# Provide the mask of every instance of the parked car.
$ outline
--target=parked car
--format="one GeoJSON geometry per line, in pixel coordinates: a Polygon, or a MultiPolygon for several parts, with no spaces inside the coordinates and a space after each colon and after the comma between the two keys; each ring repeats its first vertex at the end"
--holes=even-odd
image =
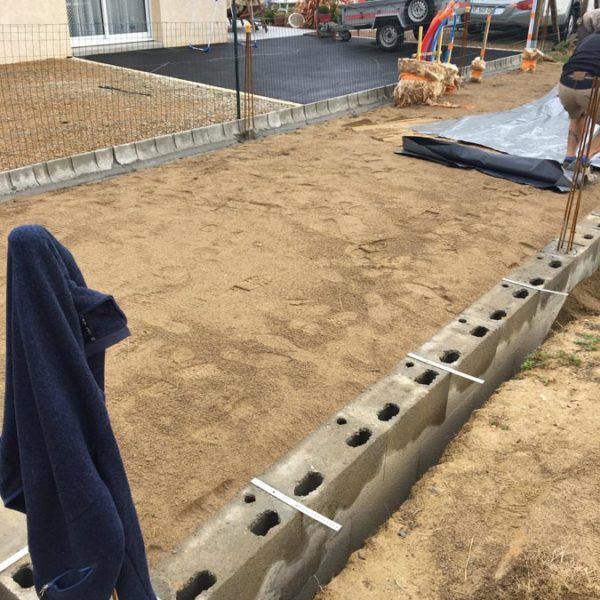
{"type": "MultiPolygon", "coordinates": [[[[531,9],[533,0],[521,0],[516,2],[508,0],[475,0],[471,5],[471,13],[469,21],[471,29],[483,28],[487,15],[492,13],[491,29],[497,29],[520,28],[527,29],[529,25],[531,9]]],[[[556,0],[559,26],[562,37],[566,37],[575,31],[580,9],[580,4],[578,0],[556,0]]],[[[547,24],[551,26],[550,16],[547,24]]],[[[540,0],[537,5],[541,4],[540,0]]]]}

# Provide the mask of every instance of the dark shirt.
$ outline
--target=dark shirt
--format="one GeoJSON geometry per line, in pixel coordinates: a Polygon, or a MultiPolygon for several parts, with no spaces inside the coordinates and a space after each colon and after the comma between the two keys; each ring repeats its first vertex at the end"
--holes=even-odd
{"type": "Polygon", "coordinates": [[[600,33],[594,33],[587,36],[583,40],[577,47],[572,55],[563,68],[561,79],[562,84],[572,88],[584,89],[588,89],[592,87],[592,78],[595,76],[600,76],[600,33]],[[569,76],[576,72],[580,72],[589,74],[586,78],[580,81],[575,81],[569,76]]]}
{"type": "Polygon", "coordinates": [[[3,431],[0,440],[0,495],[7,507],[26,513],[29,545],[36,589],[46,600],[107,600],[115,587],[120,600],[156,600],[149,579],[143,540],[120,454],[110,424],[104,398],[104,358],[106,349],[129,335],[126,318],[112,297],[88,288],[71,254],[46,230],[39,226],[23,226],[14,230],[9,237],[8,254],[5,395],[3,431]]]}

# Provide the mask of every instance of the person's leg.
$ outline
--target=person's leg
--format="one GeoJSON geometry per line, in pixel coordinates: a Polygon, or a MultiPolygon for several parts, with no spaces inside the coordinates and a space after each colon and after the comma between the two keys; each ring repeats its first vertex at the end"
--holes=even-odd
{"type": "Polygon", "coordinates": [[[583,136],[583,133],[585,117],[582,117],[576,118],[570,118],[569,123],[569,128],[567,144],[567,157],[575,157],[583,136]]]}

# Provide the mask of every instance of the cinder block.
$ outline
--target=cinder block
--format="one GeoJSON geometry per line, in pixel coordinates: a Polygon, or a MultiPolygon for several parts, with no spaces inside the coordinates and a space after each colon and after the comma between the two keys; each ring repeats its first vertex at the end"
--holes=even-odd
{"type": "Polygon", "coordinates": [[[23,167],[9,171],[10,180],[12,185],[16,191],[22,191],[33,188],[38,186],[33,167],[29,166],[27,167],[23,167]]]}
{"type": "Polygon", "coordinates": [[[295,107],[291,109],[293,122],[298,124],[306,122],[307,116],[306,118],[305,107],[300,105],[299,107],[295,107]]]}
{"type": "Polygon", "coordinates": [[[147,160],[152,159],[158,156],[158,152],[156,144],[154,139],[147,139],[135,143],[136,152],[139,160],[147,160]]]}
{"type": "Polygon", "coordinates": [[[37,600],[38,596],[32,583],[32,578],[31,565],[28,557],[16,564],[0,574],[0,600],[37,600]]]}
{"type": "Polygon", "coordinates": [[[13,189],[8,172],[0,173],[0,195],[6,195],[12,193],[13,189]]]}
{"type": "Polygon", "coordinates": [[[206,127],[206,131],[208,138],[211,143],[218,143],[222,142],[226,140],[223,125],[221,124],[217,124],[206,127]]]}
{"type": "Polygon", "coordinates": [[[210,143],[207,131],[207,127],[197,128],[192,130],[192,134],[193,140],[195,146],[204,146],[210,143]]]}
{"type": "Polygon", "coordinates": [[[304,106],[306,118],[308,122],[319,118],[319,115],[317,111],[316,103],[309,103],[304,106]]]}
{"type": "Polygon", "coordinates": [[[266,115],[267,117],[268,123],[270,128],[273,129],[281,127],[281,120],[279,115],[278,112],[271,112],[266,115]]]}
{"type": "Polygon", "coordinates": [[[113,147],[116,162],[121,165],[124,166],[131,164],[139,160],[138,155],[136,149],[136,145],[133,143],[124,144],[118,145],[113,147]]]}
{"type": "Polygon", "coordinates": [[[324,101],[318,101],[315,106],[317,114],[320,117],[325,117],[330,115],[329,105],[327,100],[322,100],[324,101]]]}
{"type": "Polygon", "coordinates": [[[73,179],[76,175],[71,158],[70,156],[66,158],[58,159],[47,161],[46,165],[50,178],[53,183],[59,183],[73,179]]]}
{"type": "Polygon", "coordinates": [[[235,139],[236,136],[240,134],[240,122],[236,120],[236,121],[227,122],[223,124],[224,132],[225,137],[229,140],[235,139]]]}
{"type": "Polygon", "coordinates": [[[333,98],[328,100],[329,110],[331,114],[339,113],[348,110],[349,106],[347,96],[340,96],[342,97],[333,98]]]}
{"type": "Polygon", "coordinates": [[[80,154],[71,157],[73,168],[77,176],[86,175],[100,171],[99,170],[96,160],[95,152],[90,152],[86,153],[80,154]]]}
{"type": "MultiPolygon", "coordinates": [[[[177,148],[175,142],[174,136],[170,134],[166,135],[155,137],[155,141],[158,154],[162,156],[170,154],[176,152],[177,148]]],[[[191,132],[190,135],[191,138],[191,132]]],[[[193,144],[193,138],[192,141],[193,144]]]]}
{"type": "Polygon", "coordinates": [[[43,186],[52,183],[50,176],[48,172],[46,163],[40,163],[32,165],[34,172],[35,176],[39,186],[43,186]]]}
{"type": "Polygon", "coordinates": [[[95,150],[96,162],[100,171],[104,171],[109,170],[114,166],[115,160],[113,148],[104,148],[106,149],[95,150]]]}
{"type": "Polygon", "coordinates": [[[184,131],[173,134],[175,145],[178,150],[185,150],[193,147],[194,143],[193,136],[191,131],[184,131]]]}

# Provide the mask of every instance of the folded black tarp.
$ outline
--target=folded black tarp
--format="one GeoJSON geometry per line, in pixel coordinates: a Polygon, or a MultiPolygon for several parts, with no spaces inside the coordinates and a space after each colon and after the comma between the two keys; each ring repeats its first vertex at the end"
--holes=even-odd
{"type": "Polygon", "coordinates": [[[530,185],[538,188],[566,192],[570,189],[570,181],[564,174],[561,166],[557,161],[551,160],[515,156],[491,152],[478,148],[426,137],[414,136],[403,136],[403,149],[397,149],[396,153],[429,160],[450,166],[462,168],[472,168],[489,175],[523,184],[530,185]]]}

